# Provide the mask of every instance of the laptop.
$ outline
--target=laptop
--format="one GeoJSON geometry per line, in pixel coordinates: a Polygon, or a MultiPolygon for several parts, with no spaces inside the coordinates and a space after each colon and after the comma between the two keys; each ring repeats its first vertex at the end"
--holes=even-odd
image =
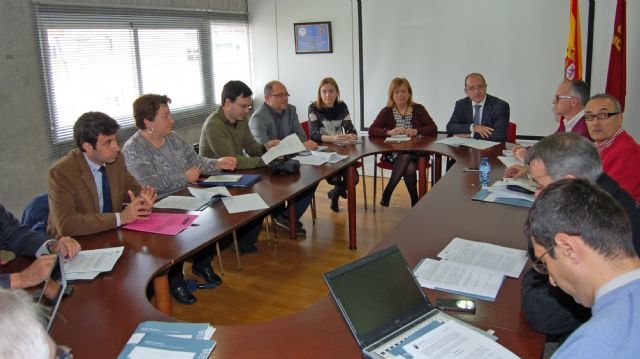
{"type": "Polygon", "coordinates": [[[59,306],[65,293],[67,287],[67,283],[62,261],[58,254],[47,279],[43,287],[42,292],[39,298],[38,303],[46,309],[48,315],[48,319],[46,327],[46,331],[50,331],[59,306]]]}
{"type": "Polygon", "coordinates": [[[392,246],[326,273],[323,276],[335,301],[365,357],[370,358],[409,358],[412,356],[402,349],[404,345],[454,318],[436,309],[429,301],[397,246],[392,246]]]}

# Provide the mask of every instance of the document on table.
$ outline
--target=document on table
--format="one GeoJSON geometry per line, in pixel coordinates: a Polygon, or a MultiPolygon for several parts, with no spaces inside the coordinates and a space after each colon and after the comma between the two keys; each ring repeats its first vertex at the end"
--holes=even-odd
{"type": "Polygon", "coordinates": [[[432,259],[427,258],[420,261],[414,270],[414,274],[422,287],[439,290],[452,293],[464,295],[490,301],[495,301],[504,279],[504,274],[491,270],[482,269],[475,266],[470,266],[446,260],[437,261],[432,259]]]}
{"type": "Polygon", "coordinates": [[[409,141],[412,138],[407,135],[394,135],[386,137],[384,142],[398,143],[403,142],[409,141]]]}
{"type": "Polygon", "coordinates": [[[255,193],[251,193],[249,194],[240,195],[229,197],[221,198],[227,210],[230,214],[243,212],[264,209],[269,208],[259,194],[255,193]]]}
{"type": "Polygon", "coordinates": [[[319,166],[324,164],[327,163],[327,159],[322,157],[310,155],[306,156],[297,156],[293,158],[297,160],[302,164],[306,165],[319,166]]]}
{"type": "Polygon", "coordinates": [[[208,200],[205,200],[194,197],[184,196],[168,196],[160,201],[156,202],[152,208],[168,209],[172,209],[189,210],[193,211],[200,210],[208,203],[208,200]]]}
{"type": "Polygon", "coordinates": [[[512,156],[498,156],[498,159],[506,166],[504,167],[509,167],[515,165],[519,165],[524,166],[524,162],[519,160],[512,156]]]}
{"type": "Polygon", "coordinates": [[[90,250],[85,250],[81,251],[70,261],[64,263],[64,267],[68,280],[83,279],[93,279],[98,273],[111,271],[113,267],[122,254],[124,246],[118,247],[90,250]],[[74,275],[78,272],[78,276],[74,275]]]}
{"type": "Polygon", "coordinates": [[[124,226],[124,229],[168,235],[175,235],[187,228],[193,223],[198,216],[180,213],[151,213],[146,220],[137,220],[124,226]]]}
{"type": "Polygon", "coordinates": [[[230,197],[231,194],[226,187],[214,187],[202,188],[188,187],[190,194],[194,197],[199,199],[203,201],[207,201],[211,200],[213,196],[230,197]]]}
{"type": "Polygon", "coordinates": [[[498,142],[495,142],[483,140],[464,137],[456,136],[452,136],[435,142],[437,143],[455,146],[465,146],[474,148],[482,150],[492,147],[499,144],[498,142]]]}
{"type": "Polygon", "coordinates": [[[535,192],[535,187],[531,187],[515,183],[511,181],[497,181],[488,188],[491,193],[500,198],[512,198],[523,199],[533,203],[535,199],[535,194],[527,194],[511,190],[506,186],[513,185],[517,185],[529,190],[535,192]]]}
{"type": "Polygon", "coordinates": [[[226,174],[224,175],[215,175],[209,176],[206,180],[205,178],[205,182],[236,182],[240,180],[242,176],[243,175],[232,175],[226,174]]]}
{"type": "Polygon", "coordinates": [[[305,151],[306,149],[296,134],[294,133],[284,138],[278,145],[271,148],[261,157],[264,163],[268,164],[275,159],[283,156],[300,152],[305,151]]]}
{"type": "Polygon", "coordinates": [[[478,242],[468,240],[456,237],[438,254],[439,258],[455,262],[479,267],[500,272],[509,277],[518,278],[528,258],[526,251],[496,245],[488,243],[478,242]]]}
{"type": "Polygon", "coordinates": [[[454,320],[450,320],[430,331],[426,334],[406,344],[403,349],[416,359],[459,359],[463,358],[486,359],[513,359],[518,357],[502,346],[483,335],[461,324],[454,320]]]}

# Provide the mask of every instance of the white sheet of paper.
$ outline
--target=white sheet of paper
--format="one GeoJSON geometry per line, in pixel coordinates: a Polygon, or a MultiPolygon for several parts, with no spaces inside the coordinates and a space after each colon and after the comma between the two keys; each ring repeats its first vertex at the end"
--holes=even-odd
{"type": "Polygon", "coordinates": [[[499,144],[499,142],[494,142],[485,140],[475,139],[469,139],[472,140],[468,142],[463,145],[466,146],[482,150],[487,149],[494,146],[499,144]]]}
{"type": "Polygon", "coordinates": [[[296,134],[294,133],[284,138],[278,145],[271,148],[261,157],[264,163],[268,164],[275,159],[279,157],[300,152],[305,151],[306,149],[296,134]]]}
{"type": "Polygon", "coordinates": [[[504,167],[509,167],[513,165],[520,165],[524,166],[524,162],[519,160],[512,156],[498,156],[498,159],[506,166],[504,167]]]}
{"type": "Polygon", "coordinates": [[[231,196],[231,195],[227,188],[219,186],[220,187],[201,188],[187,187],[192,196],[199,199],[203,201],[209,201],[212,197],[217,195],[222,196],[231,196]]]}
{"type": "Polygon", "coordinates": [[[322,165],[327,162],[327,160],[321,157],[310,155],[308,156],[297,156],[293,158],[297,160],[302,164],[307,165],[319,166],[322,165]]]}
{"type": "Polygon", "coordinates": [[[81,280],[91,280],[98,276],[101,272],[83,272],[81,273],[68,273],[67,272],[66,277],[68,281],[81,280]]]}
{"type": "Polygon", "coordinates": [[[128,358],[133,359],[147,359],[151,358],[158,359],[193,359],[196,353],[190,352],[185,352],[171,351],[153,348],[144,347],[136,346],[129,354],[128,358]]]}
{"type": "Polygon", "coordinates": [[[451,320],[441,325],[422,336],[406,344],[403,348],[416,359],[462,359],[466,358],[483,359],[514,359],[518,357],[502,346],[483,335],[453,320],[451,320]]]}
{"type": "Polygon", "coordinates": [[[79,252],[73,260],[64,263],[64,268],[66,273],[95,272],[104,272],[111,271],[116,262],[122,254],[124,246],[108,248],[89,250],[84,250],[79,252]]]}
{"type": "Polygon", "coordinates": [[[208,177],[205,181],[206,182],[236,182],[240,180],[242,176],[243,175],[230,175],[226,174],[228,175],[213,175],[208,177]]]}
{"type": "Polygon", "coordinates": [[[412,138],[406,135],[393,135],[393,136],[386,137],[384,142],[389,142],[396,143],[409,141],[412,138]]]}
{"type": "MultiPolygon", "coordinates": [[[[523,199],[532,202],[535,200],[535,194],[527,194],[515,191],[509,190],[506,186],[515,184],[516,183],[505,181],[496,181],[490,188],[489,186],[489,191],[497,197],[504,198],[512,198],[523,199]]],[[[526,187],[524,187],[533,191],[535,189],[531,189],[526,187]]]]}
{"type": "Polygon", "coordinates": [[[438,254],[438,257],[444,259],[464,264],[476,266],[486,269],[497,271],[511,277],[518,278],[528,258],[527,257],[526,251],[517,249],[500,246],[488,243],[478,242],[468,240],[456,237],[438,254]]]}
{"type": "Polygon", "coordinates": [[[449,137],[436,141],[436,143],[455,146],[463,145],[471,140],[470,138],[457,136],[451,136],[453,137],[449,137]]]}
{"type": "Polygon", "coordinates": [[[458,146],[462,145],[482,150],[492,147],[500,143],[496,142],[457,136],[453,136],[437,141],[436,143],[446,144],[447,145],[458,146]]]}
{"type": "Polygon", "coordinates": [[[155,203],[153,207],[156,208],[166,208],[171,209],[190,210],[195,211],[202,207],[208,200],[203,200],[195,197],[183,196],[169,196],[155,203]]]}
{"type": "Polygon", "coordinates": [[[312,156],[321,158],[325,160],[329,163],[336,163],[347,158],[349,156],[347,155],[341,155],[335,152],[327,152],[311,151],[312,156]]]}
{"type": "Polygon", "coordinates": [[[468,266],[454,262],[445,260],[439,261],[427,258],[421,262],[419,266],[413,271],[421,286],[433,289],[440,289],[459,292],[474,296],[495,299],[502,284],[504,277],[502,273],[490,270],[485,270],[472,266],[468,266]]]}
{"type": "Polygon", "coordinates": [[[229,197],[221,198],[227,210],[230,214],[263,209],[269,208],[259,194],[255,193],[248,194],[240,195],[229,197]]]}

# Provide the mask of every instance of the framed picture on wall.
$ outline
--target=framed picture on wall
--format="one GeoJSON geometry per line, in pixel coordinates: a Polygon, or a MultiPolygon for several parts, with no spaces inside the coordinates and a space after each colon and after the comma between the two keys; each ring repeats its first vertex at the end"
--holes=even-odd
{"type": "Polygon", "coordinates": [[[327,21],[321,22],[294,23],[294,30],[295,48],[296,54],[325,53],[333,53],[332,45],[331,22],[327,21]]]}

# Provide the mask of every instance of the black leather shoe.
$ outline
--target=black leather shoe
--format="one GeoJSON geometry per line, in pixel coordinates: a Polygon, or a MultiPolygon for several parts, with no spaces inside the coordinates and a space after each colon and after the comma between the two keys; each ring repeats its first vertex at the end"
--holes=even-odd
{"type": "Polygon", "coordinates": [[[191,304],[195,303],[198,299],[193,295],[191,294],[185,286],[180,286],[171,290],[171,292],[174,297],[179,303],[188,305],[191,304]]]}
{"type": "Polygon", "coordinates": [[[339,206],[339,195],[335,195],[331,200],[330,209],[334,212],[338,213],[340,211],[339,206]]]}
{"type": "Polygon", "coordinates": [[[216,274],[212,268],[208,267],[202,268],[197,268],[195,267],[191,269],[193,273],[198,276],[204,278],[207,283],[214,283],[218,285],[222,284],[222,279],[216,274]]]}

